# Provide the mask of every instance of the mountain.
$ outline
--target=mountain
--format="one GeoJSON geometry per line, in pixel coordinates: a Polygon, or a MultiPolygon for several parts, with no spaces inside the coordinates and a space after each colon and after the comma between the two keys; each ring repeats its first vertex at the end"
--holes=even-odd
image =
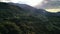
{"type": "Polygon", "coordinates": [[[60,17],[60,12],[55,13],[49,12],[48,11],[46,16],[53,17],[53,16],[56,17],[60,17]]]}
{"type": "MultiPolygon", "coordinates": [[[[42,32],[42,31],[45,32],[45,30],[43,31],[43,29],[46,29],[43,27],[44,26],[43,23],[47,22],[47,19],[45,18],[46,17],[40,14],[39,15],[36,15],[35,13],[34,14],[30,14],[35,11],[34,11],[31,12],[31,11],[25,11],[25,10],[18,6],[12,5],[8,3],[0,2],[0,34],[26,34],[27,33],[27,34],[33,34],[33,33],[37,34],[37,33],[40,34],[40,32],[42,32]],[[43,26],[41,27],[40,24],[43,26]],[[41,22],[41,23],[40,22],[41,22]],[[39,25],[39,26],[38,25],[39,25]],[[38,27],[37,26],[38,26],[38,27]]],[[[46,32],[47,32],[47,31],[46,32]]]]}
{"type": "MultiPolygon", "coordinates": [[[[59,18],[56,16],[56,17],[46,17],[45,15],[39,13],[38,14],[36,13],[37,11],[35,12],[35,11],[29,11],[28,10],[26,11],[26,10],[24,10],[25,9],[16,5],[13,5],[8,3],[0,2],[0,34],[57,34],[57,33],[60,33],[60,20],[59,20],[60,18],[59,18]]],[[[41,12],[45,10],[39,9],[39,11],[41,11],[41,12]],[[42,10],[42,11],[41,11],[42,10]]]]}
{"type": "Polygon", "coordinates": [[[29,11],[33,13],[37,14],[41,14],[45,15],[47,11],[43,9],[37,9],[31,6],[25,4],[13,3],[10,2],[9,4],[21,7],[23,10],[24,8],[24,10],[29,12],[29,11]],[[32,11],[33,11],[34,12],[32,12],[32,11]]]}

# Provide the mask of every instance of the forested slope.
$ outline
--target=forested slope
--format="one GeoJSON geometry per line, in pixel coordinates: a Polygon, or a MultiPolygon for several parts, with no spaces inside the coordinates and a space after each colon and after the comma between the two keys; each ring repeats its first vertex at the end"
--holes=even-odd
{"type": "MultiPolygon", "coordinates": [[[[14,5],[9,5],[8,3],[2,3],[2,2],[0,2],[0,34],[56,34],[56,33],[60,32],[60,27],[57,26],[57,25],[55,25],[58,22],[59,25],[59,22],[58,21],[55,22],[55,20],[56,18],[53,19],[51,18],[46,17],[45,15],[42,15],[42,14],[35,14],[33,11],[31,12],[31,11],[25,11],[23,9],[17,6],[14,6],[14,5]],[[52,20],[51,19],[52,19],[52,20]]],[[[58,20],[58,19],[57,19],[58,20]]]]}

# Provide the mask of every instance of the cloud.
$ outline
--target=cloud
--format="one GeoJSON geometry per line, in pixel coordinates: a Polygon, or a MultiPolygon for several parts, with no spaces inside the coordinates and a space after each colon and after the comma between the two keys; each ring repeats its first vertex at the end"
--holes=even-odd
{"type": "Polygon", "coordinates": [[[44,0],[12,0],[6,1],[8,0],[1,0],[5,2],[9,2],[20,3],[27,4],[33,6],[34,6],[43,1],[44,0]]]}

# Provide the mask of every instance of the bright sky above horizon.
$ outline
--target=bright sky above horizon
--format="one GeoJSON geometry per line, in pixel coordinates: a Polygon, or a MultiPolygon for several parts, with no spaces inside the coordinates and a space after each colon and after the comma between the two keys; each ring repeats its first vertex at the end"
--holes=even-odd
{"type": "MultiPolygon", "coordinates": [[[[42,2],[44,0],[8,0],[10,3],[10,1],[16,3],[27,4],[31,6],[34,6],[42,2]]],[[[6,2],[8,1],[6,0],[0,0],[6,2]]]]}

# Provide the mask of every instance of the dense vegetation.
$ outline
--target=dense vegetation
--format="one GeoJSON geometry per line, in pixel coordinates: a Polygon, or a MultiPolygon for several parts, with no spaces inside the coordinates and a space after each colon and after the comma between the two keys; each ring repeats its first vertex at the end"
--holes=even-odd
{"type": "Polygon", "coordinates": [[[60,27],[58,26],[60,26],[59,22],[60,22],[59,20],[60,18],[58,17],[53,18],[55,17],[47,17],[44,15],[40,14],[36,14],[32,11],[33,12],[29,11],[25,11],[19,7],[18,6],[10,5],[9,4],[0,2],[0,34],[58,34],[56,33],[60,32],[60,27]]]}

